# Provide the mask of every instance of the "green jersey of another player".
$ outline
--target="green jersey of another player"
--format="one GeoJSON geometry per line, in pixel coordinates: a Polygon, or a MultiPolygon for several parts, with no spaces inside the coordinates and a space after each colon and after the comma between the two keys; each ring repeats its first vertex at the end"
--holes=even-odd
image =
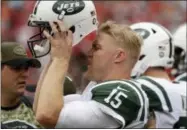
{"type": "Polygon", "coordinates": [[[92,100],[94,100],[100,104],[98,105],[103,112],[111,116],[117,120],[121,123],[121,128],[143,128],[146,122],[147,122],[148,104],[148,100],[146,95],[141,88],[139,84],[133,81],[124,80],[117,80],[113,81],[109,81],[101,83],[95,86],[92,90],[92,100]]]}
{"type": "MultiPolygon", "coordinates": [[[[183,110],[183,104],[184,100],[182,96],[179,93],[180,89],[179,88],[183,89],[184,87],[180,84],[173,82],[171,82],[165,79],[149,77],[147,76],[143,76],[135,80],[142,84],[142,89],[144,90],[148,97],[149,101],[149,109],[150,111],[154,111],[156,118],[156,127],[161,128],[173,128],[176,122],[177,123],[178,122],[180,117],[182,116],[183,110]]],[[[185,125],[186,128],[186,122],[183,126],[185,125]]]]}

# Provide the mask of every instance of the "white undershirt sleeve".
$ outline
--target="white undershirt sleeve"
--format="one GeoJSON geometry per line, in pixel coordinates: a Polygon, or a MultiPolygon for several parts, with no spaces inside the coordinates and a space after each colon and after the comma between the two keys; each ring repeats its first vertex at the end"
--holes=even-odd
{"type": "Polygon", "coordinates": [[[73,101],[79,101],[83,100],[82,97],[82,95],[78,94],[69,94],[71,95],[64,96],[64,102],[65,104],[73,101]]]}
{"type": "Polygon", "coordinates": [[[99,107],[97,107],[97,102],[93,101],[73,101],[64,105],[64,107],[61,111],[55,128],[94,128],[119,128],[120,126],[120,124],[112,117],[107,115],[101,111],[99,107]]]}

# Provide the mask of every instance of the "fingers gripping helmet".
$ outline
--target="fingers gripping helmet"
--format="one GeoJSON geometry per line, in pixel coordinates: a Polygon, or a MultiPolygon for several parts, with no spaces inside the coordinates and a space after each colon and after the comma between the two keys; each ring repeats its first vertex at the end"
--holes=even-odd
{"type": "Polygon", "coordinates": [[[34,8],[33,12],[30,16],[28,20],[28,26],[34,27],[38,27],[39,29],[39,33],[31,37],[28,41],[28,45],[31,52],[34,57],[41,57],[47,55],[50,51],[50,44],[48,40],[43,35],[43,31],[47,29],[52,36],[52,32],[49,24],[50,20],[52,22],[58,20],[62,20],[66,28],[71,30],[73,33],[73,46],[75,46],[79,44],[81,40],[82,40],[87,36],[97,30],[97,26],[98,24],[96,10],[93,2],[91,1],[86,1],[78,0],[80,1],[72,0],[65,1],[61,0],[56,0],[54,1],[37,1],[34,8]]]}
{"type": "Polygon", "coordinates": [[[131,25],[131,29],[132,29],[143,38],[143,46],[142,46],[140,55],[139,59],[133,69],[132,72],[131,76],[134,77],[140,76],[141,75],[150,67],[163,67],[165,68],[172,67],[173,61],[173,52],[174,52],[172,40],[172,36],[168,30],[162,26],[158,24],[154,23],[144,22],[140,22],[142,23],[138,23],[131,25]]]}
{"type": "Polygon", "coordinates": [[[171,72],[173,76],[177,76],[185,72],[187,68],[187,64],[186,66],[187,60],[187,39],[186,41],[187,37],[186,24],[185,22],[184,24],[180,25],[176,30],[173,35],[174,41],[175,52],[174,59],[175,59],[172,71],[171,72]]]}

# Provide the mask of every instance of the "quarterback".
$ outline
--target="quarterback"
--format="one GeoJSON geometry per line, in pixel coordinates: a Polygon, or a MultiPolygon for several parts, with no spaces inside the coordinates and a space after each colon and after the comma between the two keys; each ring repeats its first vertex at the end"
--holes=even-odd
{"type": "MultiPolygon", "coordinates": [[[[36,3],[35,8],[29,19],[29,25],[39,27],[40,29],[39,40],[34,40],[36,36],[31,37],[28,43],[32,52],[35,57],[40,57],[45,55],[50,51],[51,60],[43,71],[38,83],[34,103],[34,109],[37,121],[47,128],[143,128],[147,121],[148,105],[148,100],[146,95],[137,82],[130,80],[131,71],[139,56],[140,50],[142,43],[142,39],[127,26],[117,24],[113,22],[107,22],[101,25],[97,32],[97,36],[91,47],[87,53],[88,59],[88,69],[85,76],[90,80],[96,81],[99,83],[91,89],[91,99],[86,101],[78,100],[65,103],[62,85],[68,70],[71,54],[75,47],[81,45],[80,41],[89,34],[93,32],[97,29],[97,23],[95,7],[92,1],[41,1],[36,3]]],[[[85,49],[78,48],[82,51],[86,52],[85,49]]]]}
{"type": "MultiPolygon", "coordinates": [[[[43,37],[46,37],[51,49],[50,50],[51,60],[48,64],[48,67],[43,71],[37,87],[41,89],[37,89],[37,98],[35,98],[34,107],[36,118],[44,127],[49,128],[124,128],[143,128],[147,121],[148,105],[148,100],[146,95],[137,82],[130,80],[131,71],[139,56],[140,49],[142,44],[142,39],[127,26],[121,25],[111,22],[107,22],[101,25],[97,32],[97,36],[87,54],[88,56],[88,69],[86,73],[86,77],[99,83],[91,90],[92,95],[90,101],[72,101],[68,103],[64,103],[63,88],[61,87],[68,70],[71,54],[76,43],[79,44],[79,40],[75,39],[86,32],[91,33],[94,29],[87,31],[89,26],[81,30],[72,31],[72,29],[68,28],[64,20],[70,17],[68,13],[61,10],[62,6],[59,6],[58,10],[59,16],[49,21],[50,28],[43,30],[43,37]]],[[[88,16],[92,18],[90,24],[96,24],[92,17],[96,16],[91,12],[95,11],[94,4],[90,1],[80,1],[81,3],[77,3],[74,10],[78,11],[88,11],[88,16]],[[81,7],[77,8],[79,4],[81,7]]],[[[44,7],[41,5],[47,1],[41,1],[37,6],[36,12],[33,17],[37,17],[37,11],[44,11],[44,7]]],[[[40,51],[41,44],[32,49],[34,54],[38,56],[37,49],[40,51]]],[[[89,20],[77,27],[77,28],[85,26],[89,24],[89,20]]],[[[77,13],[76,15],[82,16],[81,14],[77,13]]],[[[33,19],[32,23],[37,23],[33,19]]],[[[46,9],[50,12],[49,8],[46,9]]],[[[50,6],[54,6],[51,3],[50,6]]],[[[72,25],[79,23],[77,22],[72,25]]]]}

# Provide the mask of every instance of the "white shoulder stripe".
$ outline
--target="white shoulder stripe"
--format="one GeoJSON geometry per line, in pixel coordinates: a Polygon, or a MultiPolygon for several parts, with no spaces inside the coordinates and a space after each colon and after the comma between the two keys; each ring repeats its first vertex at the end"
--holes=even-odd
{"type": "MultiPolygon", "coordinates": [[[[140,102],[141,107],[140,107],[137,118],[136,119],[136,120],[140,120],[143,110],[145,104],[143,102],[143,98],[140,93],[138,89],[132,85],[128,83],[125,83],[129,85],[127,86],[131,86],[131,88],[135,90],[138,95],[140,102]]],[[[134,83],[135,84],[139,87],[138,84],[134,83]]],[[[141,88],[140,87],[140,89],[141,89],[141,88]]]]}
{"type": "MultiPolygon", "coordinates": [[[[141,104],[139,105],[143,106],[144,105],[143,102],[143,98],[140,93],[138,89],[134,86],[130,84],[124,80],[125,81],[120,80],[116,80],[114,81],[109,81],[102,83],[98,84],[94,87],[92,88],[94,89],[102,85],[113,84],[117,83],[121,83],[127,85],[128,86],[136,92],[140,100],[140,101],[141,104]]],[[[144,91],[140,88],[142,87],[138,85],[140,84],[136,84],[138,83],[130,80],[126,80],[129,81],[130,81],[137,85],[142,91],[144,91]]]]}

